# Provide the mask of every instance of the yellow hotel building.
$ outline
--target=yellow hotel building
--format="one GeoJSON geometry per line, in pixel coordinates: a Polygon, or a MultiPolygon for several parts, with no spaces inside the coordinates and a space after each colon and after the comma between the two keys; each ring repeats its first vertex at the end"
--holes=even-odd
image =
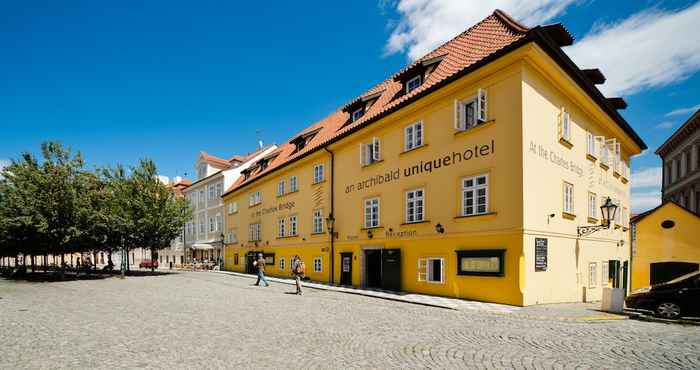
{"type": "Polygon", "coordinates": [[[307,128],[250,168],[224,195],[227,212],[225,269],[252,272],[252,255],[262,252],[268,262],[267,275],[290,276],[290,258],[297,254],[305,261],[309,278],[321,282],[413,292],[519,305],[601,299],[601,289],[609,283],[609,266],[620,266],[620,275],[629,260],[628,221],[630,191],[629,158],[647,147],[617,111],[625,106],[621,98],[607,99],[594,87],[605,79],[599,70],[580,70],[560,49],[574,41],[561,24],[526,28],[498,10],[488,17],[353,100],[329,116],[307,128]],[[610,196],[620,209],[611,228],[580,238],[576,227],[600,224],[599,206],[610,196]]]}

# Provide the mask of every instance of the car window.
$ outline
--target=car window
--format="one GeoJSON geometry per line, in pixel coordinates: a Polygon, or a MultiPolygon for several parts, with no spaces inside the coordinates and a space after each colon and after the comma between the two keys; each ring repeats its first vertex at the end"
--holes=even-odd
{"type": "Polygon", "coordinates": [[[690,278],[696,275],[700,278],[700,271],[695,271],[690,273],[689,273],[676,278],[665,283],[666,284],[670,284],[682,281],[690,278]]]}

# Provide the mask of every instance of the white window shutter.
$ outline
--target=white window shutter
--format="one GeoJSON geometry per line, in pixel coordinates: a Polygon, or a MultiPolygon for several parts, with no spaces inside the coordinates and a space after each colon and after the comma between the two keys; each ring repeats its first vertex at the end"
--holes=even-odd
{"type": "Polygon", "coordinates": [[[464,120],[464,107],[462,103],[458,100],[456,99],[454,102],[454,128],[457,130],[463,130],[465,129],[464,120]]]}
{"type": "Polygon", "coordinates": [[[483,89],[479,89],[477,93],[477,121],[486,122],[487,118],[487,92],[483,89]]]}
{"type": "Polygon", "coordinates": [[[427,273],[427,259],[425,258],[419,258],[418,261],[417,276],[417,281],[422,282],[426,281],[427,273]]]}
{"type": "Polygon", "coordinates": [[[367,149],[365,144],[360,144],[360,153],[361,165],[363,165],[363,166],[367,164],[367,149]]]}
{"type": "Polygon", "coordinates": [[[441,259],[441,281],[439,282],[444,283],[445,281],[445,263],[444,259],[441,259]]]}
{"type": "Polygon", "coordinates": [[[380,154],[380,141],[377,137],[373,138],[373,153],[372,153],[374,162],[375,161],[379,161],[381,157],[380,154]]]}
{"type": "Polygon", "coordinates": [[[558,117],[557,123],[558,129],[558,136],[559,138],[563,138],[564,137],[563,126],[563,120],[564,110],[563,106],[560,110],[558,117]]]}

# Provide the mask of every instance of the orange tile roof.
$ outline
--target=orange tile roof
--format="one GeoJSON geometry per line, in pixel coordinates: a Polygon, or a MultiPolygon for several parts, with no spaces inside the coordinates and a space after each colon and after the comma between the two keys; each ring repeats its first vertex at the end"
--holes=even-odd
{"type": "MultiPolygon", "coordinates": [[[[341,108],[297,134],[293,138],[315,130],[319,130],[301,151],[295,152],[295,145],[288,141],[280,145],[276,151],[278,155],[261,172],[258,168],[246,179],[242,176],[226,191],[224,195],[239,189],[276,170],[334,142],[437,89],[490,61],[530,41],[547,38],[547,42],[554,44],[566,42],[553,40],[571,35],[560,25],[549,30],[540,27],[528,28],[515,21],[502,11],[496,10],[491,15],[375,86],[343,106],[347,107],[360,99],[377,94],[378,98],[362,117],[349,124],[350,114],[341,108]],[[405,71],[438,57],[443,58],[434,70],[419,87],[407,94],[403,93],[403,84],[399,79],[405,71]],[[550,36],[545,34],[550,31],[550,36]]],[[[610,115],[632,136],[638,138],[621,116],[606,102],[600,102],[610,115]]],[[[580,83],[596,90],[588,93],[595,99],[606,100],[587,78],[583,77],[583,73],[576,67],[581,79],[580,83]]],[[[564,55],[568,63],[574,64],[564,55]]],[[[638,142],[645,147],[640,138],[638,142]]]]}
{"type": "Polygon", "coordinates": [[[203,159],[208,162],[210,162],[224,166],[228,167],[230,165],[229,161],[226,160],[218,157],[213,156],[201,150],[200,154],[203,159]]]}

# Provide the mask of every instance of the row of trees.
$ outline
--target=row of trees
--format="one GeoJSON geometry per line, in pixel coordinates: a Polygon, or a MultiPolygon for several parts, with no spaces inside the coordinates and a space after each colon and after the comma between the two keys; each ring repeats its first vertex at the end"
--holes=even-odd
{"type": "Polygon", "coordinates": [[[80,153],[73,154],[57,142],[46,142],[41,145],[42,159],[38,159],[30,153],[24,153],[0,172],[0,257],[13,258],[16,266],[20,255],[25,261],[28,256],[33,266],[36,256],[47,260],[49,255],[61,256],[61,266],[66,254],[104,252],[111,256],[113,252],[121,251],[123,256],[128,256],[128,250],[135,248],[147,248],[154,257],[156,251],[170,246],[170,242],[179,235],[186,220],[192,216],[187,201],[176,198],[172,190],[158,180],[155,164],[150,160],[141,160],[138,166],[127,168],[120,166],[87,170],[80,153]]]}

